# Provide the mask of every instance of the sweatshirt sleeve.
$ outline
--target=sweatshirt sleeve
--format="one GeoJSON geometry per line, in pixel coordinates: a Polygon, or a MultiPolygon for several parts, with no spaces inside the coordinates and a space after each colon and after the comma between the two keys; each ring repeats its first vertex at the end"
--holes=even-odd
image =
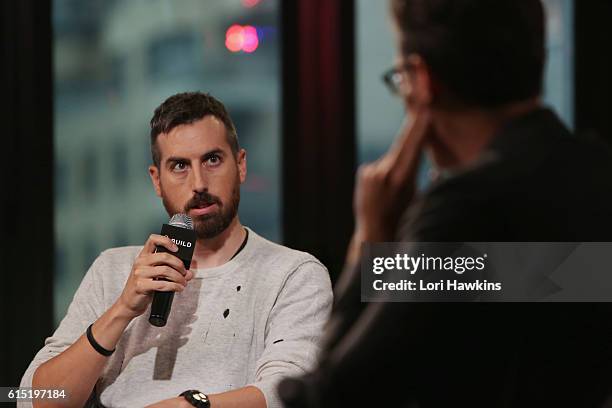
{"type": "MultiPolygon", "coordinates": [[[[51,337],[46,338],[43,347],[34,357],[21,379],[20,387],[32,387],[32,378],[34,373],[39,366],[65,350],[71,345],[86,331],[87,327],[101,316],[104,312],[102,276],[100,273],[103,269],[104,258],[102,254],[94,262],[84,277],[76,292],[65,316],[51,337]]],[[[18,408],[32,408],[32,402],[17,402],[18,408]]]]}
{"type": "Polygon", "coordinates": [[[264,350],[256,365],[255,381],[249,385],[257,387],[264,394],[268,408],[282,407],[277,392],[278,383],[285,377],[299,375],[313,368],[318,358],[319,343],[324,327],[328,320],[332,304],[332,292],[330,279],[327,269],[317,261],[308,261],[301,264],[289,274],[281,288],[267,321],[265,332],[265,341],[264,350]]]}

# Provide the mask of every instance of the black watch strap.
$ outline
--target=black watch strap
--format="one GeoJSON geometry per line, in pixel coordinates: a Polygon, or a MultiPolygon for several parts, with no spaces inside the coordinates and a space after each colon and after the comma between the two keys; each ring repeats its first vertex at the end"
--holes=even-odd
{"type": "Polygon", "coordinates": [[[207,395],[197,390],[188,390],[183,392],[178,396],[182,396],[193,406],[199,408],[210,408],[210,402],[207,395]]]}

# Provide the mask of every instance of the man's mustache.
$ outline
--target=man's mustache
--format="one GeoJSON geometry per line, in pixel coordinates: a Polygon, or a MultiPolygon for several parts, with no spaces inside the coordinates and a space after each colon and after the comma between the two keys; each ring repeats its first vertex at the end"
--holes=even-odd
{"type": "Polygon", "coordinates": [[[190,200],[189,200],[185,206],[185,212],[187,212],[191,209],[216,204],[220,207],[222,206],[222,202],[218,197],[207,192],[198,193],[190,200]]]}

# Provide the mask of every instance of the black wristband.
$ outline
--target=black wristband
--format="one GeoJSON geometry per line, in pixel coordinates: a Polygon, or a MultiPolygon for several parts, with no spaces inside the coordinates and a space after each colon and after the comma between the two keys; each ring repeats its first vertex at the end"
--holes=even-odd
{"type": "Polygon", "coordinates": [[[110,350],[108,350],[101,346],[94,338],[92,333],[92,329],[93,323],[87,328],[86,335],[88,340],[91,345],[96,351],[104,356],[109,356],[113,354],[115,350],[116,349],[110,350]]]}

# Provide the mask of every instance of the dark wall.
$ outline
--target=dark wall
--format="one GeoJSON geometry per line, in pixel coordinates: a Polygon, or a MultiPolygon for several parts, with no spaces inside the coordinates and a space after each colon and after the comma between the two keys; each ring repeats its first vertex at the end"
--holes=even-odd
{"type": "Polygon", "coordinates": [[[2,34],[1,75],[3,107],[2,112],[2,141],[3,153],[0,162],[1,185],[0,202],[1,225],[0,264],[2,280],[1,295],[0,386],[17,386],[25,369],[52,329],[53,252],[52,123],[51,15],[50,0],[2,1],[0,17],[2,34]]]}
{"type": "Polygon", "coordinates": [[[575,0],[574,4],[575,12],[575,119],[577,132],[587,136],[600,136],[612,144],[612,120],[610,119],[612,107],[612,54],[610,50],[612,46],[612,25],[609,20],[612,16],[612,0],[595,0],[581,1],[575,0]]]}
{"type": "Polygon", "coordinates": [[[283,145],[282,149],[283,171],[283,240],[286,245],[310,252],[319,258],[329,269],[333,280],[339,274],[353,226],[352,196],[356,151],[355,143],[354,58],[354,7],[352,1],[335,0],[282,1],[283,121],[283,145]]]}

